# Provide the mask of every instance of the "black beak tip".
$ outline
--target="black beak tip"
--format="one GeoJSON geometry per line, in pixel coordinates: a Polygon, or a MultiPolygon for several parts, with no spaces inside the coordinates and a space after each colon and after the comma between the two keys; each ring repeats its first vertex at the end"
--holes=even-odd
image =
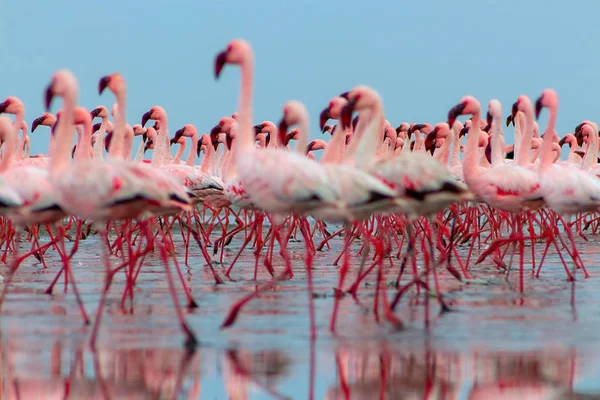
{"type": "Polygon", "coordinates": [[[105,76],[101,78],[99,82],[98,89],[99,95],[103,95],[102,94],[108,85],[110,81],[110,76],[105,76]]]}
{"type": "Polygon", "coordinates": [[[215,79],[219,79],[219,78],[224,67],[226,63],[226,59],[227,53],[225,51],[218,53],[215,60],[215,64],[214,71],[215,79]]]}
{"type": "Polygon", "coordinates": [[[145,127],[146,123],[151,119],[151,115],[152,113],[153,112],[149,111],[144,114],[143,114],[141,122],[142,127],[145,127]]]}
{"type": "Polygon", "coordinates": [[[49,111],[54,95],[53,91],[52,84],[46,88],[44,102],[46,112],[47,111],[49,111]]]}
{"type": "Polygon", "coordinates": [[[537,99],[535,105],[535,115],[536,119],[539,119],[539,116],[543,107],[542,104],[542,99],[541,97],[537,99]]]}

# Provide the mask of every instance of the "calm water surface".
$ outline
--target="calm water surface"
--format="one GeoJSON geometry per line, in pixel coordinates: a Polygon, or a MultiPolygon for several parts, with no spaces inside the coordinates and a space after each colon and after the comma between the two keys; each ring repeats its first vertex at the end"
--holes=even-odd
{"type": "MultiPolygon", "coordinates": [[[[54,253],[46,254],[50,267],[46,271],[31,261],[20,269],[4,306],[0,327],[2,399],[118,398],[135,399],[268,399],[272,398],[313,399],[512,399],[600,399],[600,290],[599,245],[594,237],[579,246],[592,278],[577,281],[575,310],[570,304],[571,284],[566,282],[564,270],[556,253],[547,258],[540,280],[526,274],[526,294],[522,297],[516,289],[517,271],[514,267],[509,281],[490,263],[469,267],[473,280],[468,284],[461,283],[444,271],[440,272],[447,300],[454,312],[438,315],[436,303],[432,301],[433,318],[429,331],[423,324],[423,303],[407,295],[396,313],[406,325],[402,331],[372,318],[374,272],[359,291],[358,302],[347,296],[341,302],[337,338],[328,333],[328,322],[333,303],[332,288],[337,284],[337,268],[331,264],[341,249],[339,239],[329,251],[320,252],[315,260],[315,304],[317,313],[318,341],[313,345],[309,342],[306,282],[302,266],[303,243],[291,243],[296,276],[248,305],[236,324],[227,330],[218,329],[230,304],[258,286],[252,279],[254,259],[248,248],[233,270],[236,281],[215,287],[196,246],[192,248],[190,266],[183,266],[183,247],[179,241],[178,257],[184,277],[200,307],[186,315],[202,344],[196,353],[186,353],[157,253],[148,257],[140,275],[134,302],[120,306],[125,277],[118,273],[106,309],[97,352],[92,352],[88,346],[89,328],[84,327],[71,290],[65,293],[62,283],[51,296],[42,293],[55,276],[60,261],[54,253]]],[[[94,314],[103,280],[99,238],[90,236],[82,245],[72,264],[88,312],[94,314]]],[[[224,259],[231,261],[242,243],[231,243],[224,259]]],[[[353,278],[359,260],[353,248],[353,278]]],[[[224,273],[226,265],[216,265],[224,273]]],[[[276,268],[283,266],[277,258],[276,268]]]]}

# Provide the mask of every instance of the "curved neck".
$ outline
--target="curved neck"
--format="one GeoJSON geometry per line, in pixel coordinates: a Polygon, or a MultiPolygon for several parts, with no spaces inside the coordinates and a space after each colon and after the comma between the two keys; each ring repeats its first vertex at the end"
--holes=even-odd
{"type": "Polygon", "coordinates": [[[23,150],[27,137],[28,132],[27,131],[23,124],[24,119],[24,115],[21,111],[15,115],[15,121],[14,125],[15,127],[15,131],[18,135],[19,130],[23,127],[20,141],[16,150],[17,154],[15,155],[17,160],[23,160],[23,150]]]}
{"type": "Polygon", "coordinates": [[[111,157],[123,159],[124,149],[126,125],[126,99],[127,95],[126,88],[123,87],[115,93],[117,106],[116,111],[114,129],[110,143],[108,153],[111,157]]]}
{"type": "Polygon", "coordinates": [[[197,152],[198,144],[198,133],[194,132],[191,138],[192,141],[190,151],[187,158],[186,165],[190,166],[194,166],[197,152]]]}
{"type": "Polygon", "coordinates": [[[551,165],[553,161],[553,157],[552,146],[555,134],[555,124],[557,111],[555,106],[549,109],[549,118],[547,128],[545,132],[541,152],[541,158],[540,169],[546,169],[551,165]]]}
{"type": "Polygon", "coordinates": [[[0,173],[5,172],[10,166],[13,162],[18,144],[18,128],[12,126],[9,131],[5,132],[2,138],[3,144],[2,154],[2,158],[0,161],[0,173]]]}
{"type": "Polygon", "coordinates": [[[495,116],[493,121],[492,130],[493,130],[491,139],[492,155],[491,157],[492,159],[491,165],[494,166],[502,165],[504,158],[504,145],[505,143],[503,133],[502,122],[500,116],[495,116]]]}
{"type": "MultiPolygon", "coordinates": [[[[255,151],[252,123],[252,96],[253,74],[253,58],[251,54],[247,54],[247,56],[240,66],[241,72],[241,86],[237,121],[238,123],[237,134],[234,147],[237,152],[255,151]]],[[[271,138],[272,141],[277,138],[271,138]]]]}
{"type": "Polygon", "coordinates": [[[465,179],[466,180],[476,176],[480,170],[480,159],[481,155],[479,149],[480,123],[480,112],[473,113],[471,128],[469,130],[465,152],[463,160],[463,171],[465,179]]]}
{"type": "Polygon", "coordinates": [[[79,138],[77,145],[75,156],[75,161],[85,160],[90,159],[90,148],[92,129],[91,120],[86,119],[83,123],[83,131],[79,138]]]}
{"type": "Polygon", "coordinates": [[[134,135],[132,130],[131,127],[126,124],[125,127],[124,135],[123,140],[123,147],[122,158],[125,160],[131,160],[131,157],[133,146],[134,135]]]}
{"type": "Polygon", "coordinates": [[[340,163],[344,158],[346,135],[347,131],[343,129],[339,121],[331,137],[331,139],[325,148],[319,162],[324,164],[331,163],[340,163]]]}
{"type": "Polygon", "coordinates": [[[212,165],[212,161],[214,157],[215,150],[211,143],[207,146],[205,146],[205,153],[201,163],[200,168],[202,172],[208,173],[212,165]]]}
{"type": "Polygon", "coordinates": [[[173,161],[174,161],[174,164],[181,164],[182,157],[186,147],[186,142],[185,140],[180,143],[179,142],[179,147],[175,157],[173,161]]]}
{"type": "Polygon", "coordinates": [[[144,156],[144,152],[145,142],[142,140],[139,145],[137,149],[136,154],[134,158],[134,161],[138,162],[142,161],[144,156]]]}
{"type": "Polygon", "coordinates": [[[456,128],[453,128],[452,131],[453,140],[452,141],[452,149],[451,162],[451,166],[455,166],[460,164],[460,151],[461,139],[459,136],[460,131],[456,128]]]}
{"type": "Polygon", "coordinates": [[[524,132],[522,132],[519,148],[519,153],[517,161],[517,164],[521,166],[526,166],[529,162],[530,153],[531,147],[531,143],[533,136],[534,126],[534,122],[533,111],[530,107],[526,107],[526,110],[524,111],[525,123],[524,132]]]}
{"type": "Polygon", "coordinates": [[[56,130],[55,135],[56,135],[49,164],[49,170],[52,177],[56,177],[69,166],[70,162],[71,148],[73,141],[75,130],[73,129],[74,121],[74,111],[77,98],[77,92],[71,88],[64,96],[64,101],[62,115],[60,119],[57,123],[59,124],[56,130]]]}
{"type": "Polygon", "coordinates": [[[597,158],[598,156],[598,134],[594,129],[589,136],[589,141],[583,161],[583,168],[585,169],[590,168],[598,164],[597,158]]]}

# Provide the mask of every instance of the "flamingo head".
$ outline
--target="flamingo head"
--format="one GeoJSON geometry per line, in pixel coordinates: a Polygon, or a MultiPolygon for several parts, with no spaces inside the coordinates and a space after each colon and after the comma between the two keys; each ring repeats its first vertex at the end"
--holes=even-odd
{"type": "Polygon", "coordinates": [[[347,128],[351,126],[352,115],[354,111],[360,111],[368,109],[372,110],[377,107],[381,107],[382,103],[381,98],[375,90],[365,85],[361,85],[356,87],[346,94],[346,92],[339,97],[347,98],[348,102],[342,109],[341,114],[341,120],[343,128],[347,128]]]}
{"type": "Polygon", "coordinates": [[[545,89],[540,96],[536,101],[535,106],[535,115],[537,120],[541,112],[542,108],[552,108],[556,109],[558,106],[558,97],[556,92],[552,89],[545,89]]]}
{"type": "Polygon", "coordinates": [[[171,140],[171,144],[176,143],[178,143],[179,139],[183,137],[193,137],[198,135],[198,133],[196,127],[192,124],[186,124],[185,126],[180,129],[176,131],[174,136],[171,140]]]}
{"type": "Polygon", "coordinates": [[[312,151],[323,150],[326,148],[327,144],[324,140],[319,139],[315,139],[308,144],[306,151],[307,154],[312,151]]]}
{"type": "Polygon", "coordinates": [[[132,128],[133,130],[134,136],[142,136],[146,133],[146,129],[139,124],[134,124],[132,128]]]}
{"type": "Polygon", "coordinates": [[[24,115],[24,104],[19,98],[12,96],[6,98],[3,102],[0,102],[0,114],[2,113],[15,114],[13,115],[19,114],[24,115]]]}
{"type": "Polygon", "coordinates": [[[92,119],[90,113],[86,108],[80,106],[76,106],[74,110],[74,123],[77,124],[82,124],[90,126],[92,125],[92,119]]]}
{"type": "Polygon", "coordinates": [[[51,127],[55,124],[56,120],[56,118],[54,115],[47,112],[44,112],[41,116],[35,119],[32,123],[31,128],[31,132],[34,132],[37,127],[41,125],[43,125],[51,127]]]}
{"type": "Polygon", "coordinates": [[[102,105],[99,105],[91,111],[91,117],[94,118],[108,118],[108,111],[106,107],[102,105]]]}
{"type": "Polygon", "coordinates": [[[333,132],[335,129],[335,125],[325,125],[322,130],[322,134],[328,133],[333,134],[333,132]]]}
{"type": "Polygon", "coordinates": [[[479,101],[475,97],[471,96],[464,96],[458,104],[451,108],[448,113],[448,120],[447,122],[449,126],[453,126],[454,123],[458,116],[464,115],[471,114],[471,115],[480,114],[481,107],[479,101]]]}
{"type": "Polygon", "coordinates": [[[226,64],[231,64],[240,65],[250,60],[252,56],[252,50],[250,44],[244,40],[240,39],[234,39],[227,45],[226,49],[218,53],[215,59],[214,73],[217,80],[219,78],[223,69],[226,64]]]}
{"type": "Polygon", "coordinates": [[[493,121],[494,118],[500,119],[502,114],[502,110],[501,103],[496,99],[491,99],[488,104],[488,110],[486,118],[487,125],[491,125],[493,121]]]}
{"type": "Polygon", "coordinates": [[[114,95],[121,94],[126,89],[125,81],[121,74],[117,73],[112,73],[112,74],[104,76],[99,80],[98,91],[100,96],[104,91],[107,87],[114,95]]]}
{"type": "Polygon", "coordinates": [[[430,133],[433,128],[430,124],[426,123],[424,124],[413,124],[409,129],[408,133],[411,135],[416,131],[420,131],[426,133],[430,133]]]}
{"type": "Polygon", "coordinates": [[[46,88],[44,100],[46,111],[49,111],[52,101],[55,96],[63,97],[70,93],[74,97],[76,97],[78,89],[77,80],[71,71],[64,69],[58,71],[54,74],[50,83],[46,88]]]}
{"type": "Polygon", "coordinates": [[[161,106],[155,105],[147,112],[143,114],[141,122],[142,127],[144,127],[149,120],[161,121],[165,119],[166,117],[166,111],[161,106]]]}
{"type": "Polygon", "coordinates": [[[308,121],[308,112],[304,104],[300,102],[295,100],[290,101],[286,102],[283,108],[283,116],[279,123],[278,130],[278,137],[279,143],[284,143],[287,135],[287,131],[288,127],[294,125],[301,124],[308,121]]]}
{"type": "Polygon", "coordinates": [[[298,128],[294,128],[296,129],[293,129],[285,136],[283,144],[285,145],[283,146],[287,146],[291,140],[298,140],[300,135],[300,131],[298,128]]]}

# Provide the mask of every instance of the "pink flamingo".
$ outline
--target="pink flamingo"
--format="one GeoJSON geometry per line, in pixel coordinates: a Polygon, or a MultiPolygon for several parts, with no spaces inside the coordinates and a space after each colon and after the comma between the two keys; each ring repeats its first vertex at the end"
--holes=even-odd
{"type": "MultiPolygon", "coordinates": [[[[125,219],[139,216],[146,211],[148,204],[172,204],[173,200],[158,187],[150,192],[151,182],[141,182],[141,177],[131,167],[132,163],[113,158],[106,161],[83,160],[75,167],[70,165],[68,156],[73,137],[74,111],[76,106],[78,91],[77,81],[69,70],[59,70],[53,77],[46,90],[45,102],[46,108],[50,108],[53,97],[62,96],[64,109],[56,134],[55,148],[51,157],[49,175],[61,208],[70,214],[83,218],[98,221],[125,219]]],[[[180,307],[175,290],[172,277],[166,262],[165,271],[181,328],[186,336],[187,343],[191,346],[195,346],[197,341],[193,333],[188,327],[180,307]]],[[[99,305],[90,341],[94,347],[106,296],[114,273],[111,269],[106,246],[105,248],[106,284],[99,305]]],[[[190,199],[185,197],[176,200],[189,208],[190,199]]],[[[100,92],[110,84],[105,79],[100,86],[100,92]]],[[[125,112],[123,107],[118,114],[119,119],[124,118],[125,112]]],[[[120,87],[119,95],[125,96],[125,89],[120,87]]],[[[148,232],[148,240],[152,240],[152,234],[148,232]]],[[[166,253],[162,256],[166,261],[166,253]]]]}

